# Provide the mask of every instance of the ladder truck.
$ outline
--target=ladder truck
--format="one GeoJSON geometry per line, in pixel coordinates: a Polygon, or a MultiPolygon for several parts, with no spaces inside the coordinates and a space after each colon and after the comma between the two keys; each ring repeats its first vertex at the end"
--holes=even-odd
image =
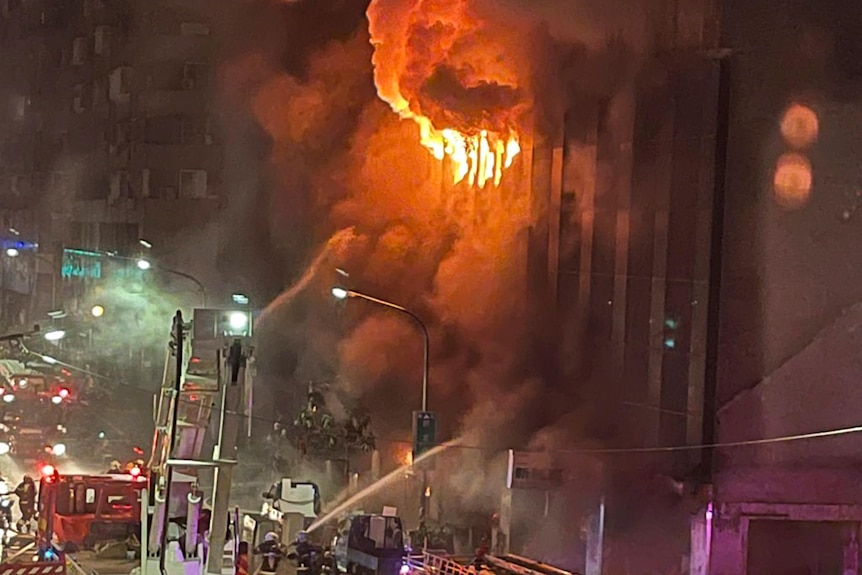
{"type": "Polygon", "coordinates": [[[187,323],[179,310],[174,318],[161,389],[157,402],[152,453],[148,466],[150,480],[148,488],[142,491],[141,565],[133,571],[143,575],[233,575],[240,530],[237,516],[230,513],[229,503],[233,467],[236,463],[236,442],[250,397],[253,374],[252,336],[252,313],[248,310],[195,309],[192,322],[187,323]],[[203,507],[203,493],[199,486],[198,475],[202,469],[214,469],[212,509],[209,519],[203,507]],[[211,457],[202,456],[204,440],[212,422],[216,424],[216,443],[211,457]]]}

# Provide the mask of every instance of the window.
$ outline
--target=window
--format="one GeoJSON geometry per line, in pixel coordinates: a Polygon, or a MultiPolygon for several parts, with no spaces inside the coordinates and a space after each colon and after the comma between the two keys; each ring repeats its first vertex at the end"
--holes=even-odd
{"type": "Polygon", "coordinates": [[[187,116],[182,118],[182,143],[187,144],[207,145],[212,144],[212,137],[210,133],[210,125],[209,118],[205,116],[187,116]]]}
{"type": "Polygon", "coordinates": [[[100,56],[104,56],[107,54],[109,47],[108,43],[110,28],[107,26],[98,26],[94,33],[94,53],[100,56]]]}
{"type": "Polygon", "coordinates": [[[72,110],[77,114],[81,114],[86,110],[86,106],[84,88],[85,87],[81,84],[75,86],[73,93],[74,93],[72,105],[72,110]]]}
{"type": "Polygon", "coordinates": [[[158,145],[168,145],[181,144],[183,140],[182,128],[183,124],[181,116],[173,115],[169,116],[157,116],[146,118],[144,137],[146,143],[158,145]]]}
{"type": "Polygon", "coordinates": [[[182,198],[203,198],[207,197],[207,172],[202,170],[181,170],[180,175],[179,196],[182,198]]]}
{"type": "Polygon", "coordinates": [[[198,63],[188,62],[184,64],[182,87],[185,90],[194,90],[203,88],[208,84],[209,78],[209,65],[205,63],[198,63]]]}
{"type": "Polygon", "coordinates": [[[185,22],[180,25],[181,35],[188,36],[210,36],[210,26],[208,23],[198,22],[185,22]]]}
{"type": "Polygon", "coordinates": [[[107,97],[106,83],[104,78],[98,78],[93,82],[92,91],[92,102],[94,108],[106,103],[107,97]]]}
{"type": "Polygon", "coordinates": [[[110,203],[119,199],[131,197],[131,190],[128,172],[124,171],[113,172],[111,179],[111,187],[109,197],[108,199],[110,203]]]}
{"type": "Polygon", "coordinates": [[[8,18],[12,12],[18,8],[21,4],[21,0],[0,0],[0,12],[2,12],[3,17],[8,18]]]}
{"type": "Polygon", "coordinates": [[[117,103],[129,103],[132,85],[132,68],[128,67],[121,67],[114,69],[110,76],[110,87],[109,92],[111,101],[117,103]]]}
{"type": "Polygon", "coordinates": [[[26,117],[27,110],[30,104],[30,98],[23,96],[19,96],[14,99],[15,116],[16,120],[21,121],[26,117]]]}
{"type": "Polygon", "coordinates": [[[10,192],[15,197],[25,197],[29,192],[29,180],[25,176],[17,175],[11,176],[10,187],[10,192]]]}
{"type": "Polygon", "coordinates": [[[83,65],[87,57],[87,38],[83,37],[74,38],[72,50],[72,65],[79,66],[83,65]]]}

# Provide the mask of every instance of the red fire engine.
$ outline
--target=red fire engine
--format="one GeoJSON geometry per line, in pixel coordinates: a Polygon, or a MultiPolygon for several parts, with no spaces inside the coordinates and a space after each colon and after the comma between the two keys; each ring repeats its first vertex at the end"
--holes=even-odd
{"type": "Polygon", "coordinates": [[[141,520],[140,491],[148,485],[146,479],[139,468],[132,468],[128,474],[118,475],[62,475],[50,465],[45,465],[42,470],[40,483],[38,509],[39,517],[38,536],[41,546],[48,547],[52,541],[68,548],[91,548],[101,541],[120,540],[132,534],[140,534],[141,520]]]}

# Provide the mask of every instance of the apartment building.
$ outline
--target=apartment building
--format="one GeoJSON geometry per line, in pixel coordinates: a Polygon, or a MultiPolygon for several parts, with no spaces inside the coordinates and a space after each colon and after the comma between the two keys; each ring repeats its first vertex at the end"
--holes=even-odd
{"type": "MultiPolygon", "coordinates": [[[[0,132],[0,236],[8,242],[20,240],[39,245],[34,254],[28,251],[14,267],[28,269],[31,279],[4,286],[4,299],[16,302],[9,315],[0,312],[4,325],[19,323],[22,308],[36,316],[43,310],[100,278],[61,278],[59,297],[55,286],[64,247],[134,253],[144,236],[154,245],[152,256],[186,269],[196,261],[211,263],[211,257],[196,257],[184,262],[178,243],[189,239],[189,230],[203,228],[214,216],[221,187],[222,159],[213,108],[214,44],[211,27],[207,20],[169,1],[81,0],[60,3],[43,0],[0,0],[0,95],[2,99],[0,132]]],[[[3,269],[12,266],[7,257],[3,269]]]]}

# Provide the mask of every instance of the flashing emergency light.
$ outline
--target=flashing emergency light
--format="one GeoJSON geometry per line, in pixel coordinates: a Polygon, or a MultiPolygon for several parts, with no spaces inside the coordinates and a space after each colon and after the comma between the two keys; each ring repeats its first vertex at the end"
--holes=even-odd
{"type": "Polygon", "coordinates": [[[70,390],[66,388],[61,388],[58,392],[58,396],[62,398],[67,398],[70,394],[70,390]]]}
{"type": "Polygon", "coordinates": [[[11,446],[6,442],[0,442],[0,456],[9,454],[11,450],[11,446]]]}
{"type": "Polygon", "coordinates": [[[129,472],[133,477],[137,477],[141,475],[141,469],[137,466],[133,466],[129,471],[129,472]]]}
{"type": "Polygon", "coordinates": [[[59,443],[54,445],[52,449],[52,453],[56,456],[60,457],[66,454],[66,448],[65,444],[59,443]]]}
{"type": "Polygon", "coordinates": [[[61,395],[56,395],[51,398],[51,402],[55,405],[60,405],[63,401],[63,397],[59,396],[61,395]]]}
{"type": "Polygon", "coordinates": [[[3,396],[3,401],[6,403],[11,403],[15,401],[15,397],[14,394],[9,393],[4,395],[3,396]]]}
{"type": "Polygon", "coordinates": [[[403,564],[400,569],[400,575],[407,575],[410,573],[410,569],[409,565],[405,564],[403,564]]]}
{"type": "Polygon", "coordinates": [[[48,464],[44,464],[40,469],[40,473],[44,478],[48,478],[54,476],[56,472],[55,466],[48,464]]]}

